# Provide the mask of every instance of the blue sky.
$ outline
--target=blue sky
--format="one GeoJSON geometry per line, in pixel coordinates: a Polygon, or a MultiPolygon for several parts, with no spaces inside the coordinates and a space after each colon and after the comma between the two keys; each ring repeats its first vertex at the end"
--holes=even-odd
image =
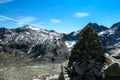
{"type": "Polygon", "coordinates": [[[110,27],[113,24],[120,21],[120,0],[0,0],[0,27],[15,28],[20,27],[26,24],[29,24],[38,28],[47,29],[52,30],[53,29],[58,32],[67,33],[81,29],[87,24],[90,22],[99,23],[97,24],[108,26],[106,27],[110,27]]]}

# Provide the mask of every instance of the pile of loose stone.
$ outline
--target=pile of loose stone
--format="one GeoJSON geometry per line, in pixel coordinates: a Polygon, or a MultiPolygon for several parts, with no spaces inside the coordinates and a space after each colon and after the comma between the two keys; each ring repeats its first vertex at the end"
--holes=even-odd
{"type": "Polygon", "coordinates": [[[81,34],[79,40],[76,44],[71,52],[71,56],[70,56],[67,70],[69,75],[71,79],[72,80],[99,80],[103,79],[102,70],[105,60],[104,54],[103,52],[103,48],[101,42],[100,42],[96,32],[91,28],[93,27],[87,26],[81,31],[81,34]]]}

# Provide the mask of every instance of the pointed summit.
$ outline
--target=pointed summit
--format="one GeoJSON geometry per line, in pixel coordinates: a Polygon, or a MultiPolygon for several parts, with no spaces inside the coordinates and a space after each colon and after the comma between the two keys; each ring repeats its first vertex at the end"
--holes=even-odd
{"type": "Polygon", "coordinates": [[[120,27],[120,22],[118,22],[114,24],[111,26],[111,28],[120,27]]]}
{"type": "Polygon", "coordinates": [[[120,31],[120,22],[114,24],[110,27],[113,29],[114,27],[115,31],[120,31]]]}
{"type": "Polygon", "coordinates": [[[89,26],[90,26],[98,33],[104,30],[107,30],[108,28],[102,25],[98,25],[97,23],[91,23],[91,22],[86,25],[89,26]]]}

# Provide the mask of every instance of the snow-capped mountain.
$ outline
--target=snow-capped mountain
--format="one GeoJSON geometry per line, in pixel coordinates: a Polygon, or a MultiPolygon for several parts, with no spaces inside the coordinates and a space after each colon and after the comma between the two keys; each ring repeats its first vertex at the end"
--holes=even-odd
{"type": "MultiPolygon", "coordinates": [[[[110,28],[104,27],[106,26],[99,25],[95,23],[89,23],[84,27],[90,26],[97,32],[99,37],[103,44],[104,48],[104,53],[106,53],[114,55],[119,55],[120,53],[120,22],[113,24],[110,28]]],[[[71,41],[72,44],[73,41],[77,41],[81,33],[81,30],[76,31],[72,32],[69,34],[64,35],[64,39],[70,41],[71,41]]]]}
{"type": "Polygon", "coordinates": [[[107,30],[103,31],[98,34],[100,37],[100,38],[102,41],[104,45],[105,51],[109,53],[110,54],[115,55],[120,54],[120,22],[114,24],[107,30]]]}
{"type": "MultiPolygon", "coordinates": [[[[31,57],[31,59],[36,61],[53,62],[61,62],[69,58],[70,52],[74,45],[78,40],[79,37],[81,33],[81,30],[75,31],[68,34],[64,34],[55,32],[54,30],[50,30],[38,29],[34,27],[28,25],[24,25],[26,26],[14,29],[0,28],[0,52],[6,52],[12,54],[14,54],[16,50],[20,52],[18,53],[25,54],[26,54],[31,57]]],[[[103,52],[106,52],[110,54],[120,54],[120,22],[115,24],[110,28],[108,28],[101,25],[99,25],[95,23],[89,23],[84,27],[91,26],[97,32],[100,39],[103,43],[104,49],[105,51],[103,52]]]]}
{"type": "Polygon", "coordinates": [[[35,28],[28,25],[25,26],[20,28],[12,29],[0,28],[0,44],[1,48],[5,49],[7,47],[11,49],[15,49],[19,50],[24,53],[26,53],[32,57],[32,58],[36,60],[37,59],[43,59],[43,61],[53,61],[51,62],[55,61],[57,62],[67,59],[69,54],[68,55],[67,47],[62,39],[63,35],[59,33],[52,31],[40,29],[35,28]]]}
{"type": "MultiPolygon", "coordinates": [[[[78,39],[80,35],[81,30],[77,30],[79,31],[75,31],[68,34],[64,36],[64,39],[67,40],[78,40],[78,39]]],[[[98,34],[99,32],[109,29],[107,27],[100,25],[99,25],[96,23],[89,23],[84,27],[91,26],[98,34]]]]}

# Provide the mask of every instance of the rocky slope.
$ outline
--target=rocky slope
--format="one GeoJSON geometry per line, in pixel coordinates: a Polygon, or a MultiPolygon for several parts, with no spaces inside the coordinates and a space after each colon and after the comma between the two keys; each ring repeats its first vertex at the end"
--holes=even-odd
{"type": "Polygon", "coordinates": [[[119,55],[120,53],[120,22],[114,24],[111,26],[112,27],[107,30],[103,31],[98,34],[100,37],[100,38],[102,41],[104,45],[105,52],[106,52],[112,55],[119,55]]]}
{"type": "Polygon", "coordinates": [[[62,37],[63,35],[59,33],[52,31],[39,29],[32,27],[28,25],[25,26],[20,28],[12,29],[0,28],[0,48],[1,52],[7,52],[13,54],[17,53],[15,52],[16,50],[19,51],[20,54],[26,54],[28,55],[34,60],[40,61],[42,58],[42,61],[47,62],[60,62],[65,60],[68,59],[68,54],[69,56],[67,49],[67,47],[62,39],[62,37]]]}
{"type": "Polygon", "coordinates": [[[59,74],[60,72],[60,66],[62,65],[58,64],[47,64],[43,65],[45,66],[43,69],[42,65],[44,64],[39,65],[41,64],[37,65],[31,66],[21,66],[17,67],[13,66],[9,67],[0,68],[0,80],[41,80],[39,78],[41,77],[39,76],[54,74],[59,74]],[[37,78],[39,79],[36,79],[37,78]]]}

